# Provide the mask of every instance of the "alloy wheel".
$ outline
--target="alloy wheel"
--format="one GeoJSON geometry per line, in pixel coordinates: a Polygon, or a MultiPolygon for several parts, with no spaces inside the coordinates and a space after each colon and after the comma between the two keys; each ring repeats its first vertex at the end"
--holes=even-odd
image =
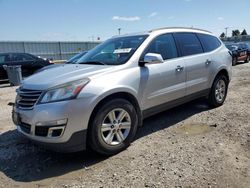
{"type": "Polygon", "coordinates": [[[215,90],[215,97],[218,103],[219,101],[219,103],[222,102],[224,100],[226,92],[226,84],[224,80],[219,80],[216,85],[215,90]]]}
{"type": "Polygon", "coordinates": [[[101,128],[101,133],[102,137],[106,144],[114,146],[114,145],[118,145],[124,141],[127,137],[130,131],[131,125],[131,118],[128,112],[125,110],[121,108],[117,108],[112,110],[105,116],[105,117],[102,123],[101,128]]]}

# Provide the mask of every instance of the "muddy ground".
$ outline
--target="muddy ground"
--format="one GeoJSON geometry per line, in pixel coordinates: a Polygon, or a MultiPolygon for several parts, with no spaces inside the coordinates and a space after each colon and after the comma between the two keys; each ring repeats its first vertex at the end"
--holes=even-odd
{"type": "Polygon", "coordinates": [[[138,130],[137,137],[128,149],[114,156],[108,158],[99,156],[89,151],[71,154],[60,154],[44,150],[35,146],[17,132],[11,120],[11,107],[7,106],[8,102],[13,102],[15,94],[15,88],[1,85],[0,92],[0,187],[116,187],[245,187],[250,187],[250,64],[241,64],[233,68],[233,77],[226,102],[223,106],[215,109],[208,108],[204,100],[197,100],[149,118],[144,121],[144,127],[138,130]]]}

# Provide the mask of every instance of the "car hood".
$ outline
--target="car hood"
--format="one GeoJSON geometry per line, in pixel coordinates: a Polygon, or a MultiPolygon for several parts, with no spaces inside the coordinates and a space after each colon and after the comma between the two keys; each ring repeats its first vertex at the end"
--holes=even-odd
{"type": "Polygon", "coordinates": [[[110,70],[112,66],[102,65],[87,65],[79,64],[75,65],[69,64],[59,66],[36,73],[25,79],[22,84],[22,87],[26,89],[39,90],[46,90],[49,88],[53,87],[73,81],[78,80],[85,78],[87,78],[93,75],[99,74],[104,72],[110,70]]]}
{"type": "Polygon", "coordinates": [[[50,64],[52,65],[45,66],[40,69],[39,69],[34,73],[38,73],[43,71],[49,69],[61,66],[65,65],[63,64],[50,64]]]}

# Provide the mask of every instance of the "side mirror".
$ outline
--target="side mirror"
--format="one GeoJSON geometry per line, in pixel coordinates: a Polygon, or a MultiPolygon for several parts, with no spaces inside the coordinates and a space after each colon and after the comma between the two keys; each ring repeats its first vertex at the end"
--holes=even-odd
{"type": "Polygon", "coordinates": [[[152,53],[147,53],[144,57],[144,58],[143,62],[139,62],[140,67],[141,66],[144,66],[146,64],[154,64],[163,63],[164,61],[161,55],[162,54],[152,53]]]}

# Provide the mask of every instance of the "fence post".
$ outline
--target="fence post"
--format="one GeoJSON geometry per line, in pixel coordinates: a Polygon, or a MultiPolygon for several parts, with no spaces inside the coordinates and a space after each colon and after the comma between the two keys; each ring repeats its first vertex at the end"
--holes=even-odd
{"type": "Polygon", "coordinates": [[[62,60],[62,53],[61,46],[61,42],[58,42],[59,46],[59,52],[60,60],[62,60]]]}
{"type": "Polygon", "coordinates": [[[25,44],[25,42],[23,42],[23,52],[26,53],[25,44]]]}

